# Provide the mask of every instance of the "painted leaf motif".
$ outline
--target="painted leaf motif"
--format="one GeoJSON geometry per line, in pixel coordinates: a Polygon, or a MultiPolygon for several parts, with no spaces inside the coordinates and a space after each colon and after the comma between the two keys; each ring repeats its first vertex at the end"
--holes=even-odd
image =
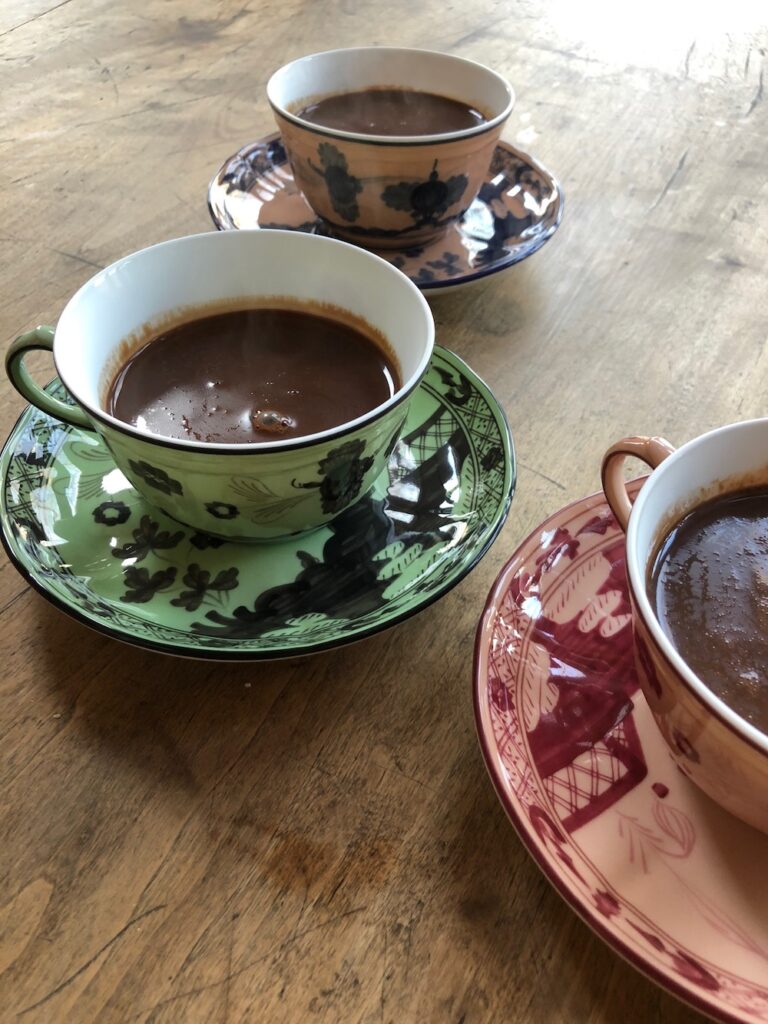
{"type": "MultiPolygon", "coordinates": [[[[418,587],[423,586],[430,568],[438,563],[446,564],[442,547],[428,549],[416,557],[408,564],[410,582],[418,578],[418,587]]],[[[388,599],[403,588],[403,580],[395,579],[390,587],[384,591],[383,598],[388,599]]],[[[381,572],[378,578],[385,578],[381,572]]],[[[423,547],[419,544],[413,547],[423,547]]]]}
{"type": "Polygon", "coordinates": [[[504,645],[503,651],[499,652],[494,661],[494,666],[501,682],[510,690],[516,676],[518,662],[516,644],[504,645]]]}
{"type": "Polygon", "coordinates": [[[541,581],[542,603],[549,606],[548,617],[562,625],[572,620],[584,610],[585,594],[599,590],[608,579],[611,569],[608,561],[601,553],[596,553],[570,575],[567,581],[550,604],[547,599],[546,586],[547,576],[543,576],[541,581]]]}
{"type": "Polygon", "coordinates": [[[702,916],[715,931],[721,937],[767,961],[768,961],[768,948],[748,932],[709,897],[704,895],[689,885],[684,886],[692,902],[698,909],[702,916]]]}
{"type": "Polygon", "coordinates": [[[230,482],[232,490],[242,496],[252,501],[256,504],[260,502],[269,503],[277,497],[276,493],[269,488],[265,483],[246,477],[233,477],[230,482]]]}
{"type": "Polygon", "coordinates": [[[319,626],[325,626],[328,622],[328,616],[320,612],[310,613],[305,615],[287,620],[289,625],[294,626],[298,626],[304,629],[308,629],[319,626]]]}
{"type": "Polygon", "coordinates": [[[406,550],[406,544],[402,541],[396,541],[374,554],[372,560],[376,562],[387,562],[392,559],[399,557],[406,550]]]}
{"type": "Polygon", "coordinates": [[[663,833],[670,838],[678,849],[675,853],[665,847],[665,852],[676,857],[685,858],[689,856],[695,843],[695,831],[692,823],[686,814],[672,806],[665,803],[660,800],[655,800],[652,809],[653,817],[663,833]]]}
{"type": "Polygon", "coordinates": [[[383,564],[377,573],[377,578],[381,580],[388,579],[400,575],[419,558],[423,550],[423,545],[418,542],[408,547],[405,551],[393,558],[387,563],[383,564]]]}
{"type": "Polygon", "coordinates": [[[408,212],[411,208],[411,197],[415,184],[410,182],[400,182],[400,183],[386,187],[382,196],[385,204],[391,208],[408,212]]]}
{"type": "Polygon", "coordinates": [[[599,631],[601,636],[606,639],[615,635],[628,625],[631,621],[632,617],[628,612],[617,616],[610,616],[601,622],[599,631]]]}
{"type": "Polygon", "coordinates": [[[250,520],[256,523],[269,523],[279,518],[290,509],[302,502],[307,500],[310,494],[305,492],[294,497],[288,497],[277,500],[269,506],[261,506],[251,511],[246,508],[245,511],[250,513],[250,520]]]}
{"type": "Polygon", "coordinates": [[[550,713],[556,705],[558,696],[558,688],[549,678],[550,657],[545,648],[538,644],[530,644],[526,651],[520,695],[520,703],[524,725],[527,732],[532,732],[536,727],[542,715],[550,713]]]}
{"type": "Polygon", "coordinates": [[[447,208],[452,205],[460,199],[466,189],[468,182],[467,178],[463,175],[457,175],[449,178],[446,183],[446,197],[445,204],[447,208]]]}
{"type": "Polygon", "coordinates": [[[596,595],[589,603],[581,615],[578,622],[579,632],[586,633],[594,629],[603,618],[609,615],[621,604],[622,594],[620,590],[612,590],[605,593],[596,595]]]}

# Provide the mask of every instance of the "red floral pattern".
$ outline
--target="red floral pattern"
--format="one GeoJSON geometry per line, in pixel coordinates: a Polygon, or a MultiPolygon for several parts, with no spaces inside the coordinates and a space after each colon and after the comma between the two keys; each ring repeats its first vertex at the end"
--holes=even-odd
{"type": "MultiPolygon", "coordinates": [[[[699,893],[675,867],[688,858],[696,844],[695,826],[688,816],[667,801],[669,787],[660,781],[648,785],[641,742],[633,717],[635,701],[644,699],[638,692],[624,561],[624,538],[600,497],[596,496],[562,511],[545,524],[514,555],[490,601],[478,640],[478,727],[491,774],[518,829],[546,873],[608,941],[674,991],[721,1020],[768,1023],[768,989],[698,957],[670,937],[610,886],[579,846],[578,829],[610,811],[628,842],[627,853],[634,870],[648,871],[653,857],[679,880],[701,922],[724,940],[768,961],[768,953],[717,904],[717,894],[699,893]],[[648,786],[650,819],[639,820],[620,813],[616,804],[643,783],[648,786]]],[[[696,754],[681,737],[689,757],[696,754]]]]}

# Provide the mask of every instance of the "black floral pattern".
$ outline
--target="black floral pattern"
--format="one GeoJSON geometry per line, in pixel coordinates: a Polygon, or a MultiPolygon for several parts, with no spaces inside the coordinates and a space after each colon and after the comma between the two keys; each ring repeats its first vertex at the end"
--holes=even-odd
{"type": "Polygon", "coordinates": [[[204,532],[197,532],[190,537],[190,543],[199,550],[205,550],[211,548],[218,548],[227,543],[223,538],[213,536],[204,532]]]}
{"type": "Polygon", "coordinates": [[[319,470],[323,479],[319,482],[301,483],[293,482],[294,486],[306,489],[319,488],[323,513],[333,513],[342,509],[358,496],[364,476],[373,464],[373,457],[361,457],[365,447],[365,442],[358,439],[331,450],[327,456],[319,462],[319,470]]]}
{"type": "Polygon", "coordinates": [[[452,503],[447,492],[471,451],[465,430],[454,421],[455,430],[448,432],[442,445],[415,468],[409,460],[396,475],[397,483],[390,488],[386,501],[375,499],[369,494],[339,514],[329,525],[330,536],[324,544],[320,558],[306,551],[295,552],[301,568],[294,579],[262,591],[251,606],[239,605],[226,615],[214,610],[205,613],[207,621],[193,624],[201,635],[239,639],[258,637],[268,631],[285,627],[290,621],[306,615],[322,613],[330,620],[359,617],[386,604],[384,594],[394,577],[381,574],[385,561],[373,557],[395,541],[401,541],[405,552],[417,544],[427,549],[444,544],[446,539],[446,508],[452,503]]]}
{"type": "Polygon", "coordinates": [[[440,259],[427,261],[427,265],[434,270],[441,272],[444,276],[449,278],[456,276],[461,273],[460,258],[457,253],[448,252],[444,252],[440,259]]]}
{"type": "Polygon", "coordinates": [[[220,520],[230,520],[235,518],[240,514],[238,507],[232,504],[219,501],[205,503],[205,507],[209,514],[220,520]]]}
{"type": "Polygon", "coordinates": [[[417,227],[440,224],[440,218],[453,205],[458,202],[466,190],[469,179],[464,175],[454,175],[443,182],[439,177],[438,162],[436,159],[427,181],[415,182],[400,182],[386,187],[380,197],[388,207],[409,213],[417,227]]]}
{"type": "Polygon", "coordinates": [[[260,142],[245,150],[241,150],[229,164],[226,172],[220,180],[226,187],[227,194],[235,191],[249,192],[261,177],[274,170],[275,166],[286,164],[287,158],[283,144],[279,138],[266,143],[260,142]]]}
{"type": "Polygon", "coordinates": [[[127,603],[147,603],[159,592],[171,586],[175,580],[177,573],[176,567],[159,570],[150,576],[149,571],[145,568],[138,568],[131,566],[124,570],[124,581],[126,588],[126,593],[121,596],[120,600],[127,603]]]}
{"type": "Polygon", "coordinates": [[[112,555],[120,559],[135,558],[136,562],[142,561],[148,554],[173,548],[184,538],[183,530],[173,533],[164,530],[160,530],[159,523],[153,521],[149,515],[144,515],[141,519],[139,528],[132,531],[133,541],[112,549],[112,555]]]}
{"type": "Polygon", "coordinates": [[[318,145],[318,155],[321,165],[321,169],[309,161],[313,170],[324,179],[334,209],[345,221],[354,222],[359,218],[359,208],[356,196],[364,189],[360,179],[350,174],[346,157],[343,153],[330,143],[324,142],[318,145]]]}
{"type": "Polygon", "coordinates": [[[143,460],[139,461],[129,460],[129,464],[133,473],[150,486],[170,496],[172,494],[183,495],[182,485],[176,480],[171,478],[164,470],[155,467],[143,460]]]}
{"type": "Polygon", "coordinates": [[[110,527],[120,525],[126,522],[130,518],[131,512],[128,506],[123,501],[113,501],[109,500],[101,503],[98,507],[93,510],[93,517],[96,523],[110,527]]]}
{"type": "Polygon", "coordinates": [[[238,585],[238,569],[234,567],[220,571],[212,581],[210,572],[202,569],[197,563],[192,563],[188,568],[183,578],[183,582],[187,589],[182,591],[178,597],[171,600],[171,605],[184,608],[188,611],[195,611],[201,604],[207,593],[212,592],[219,593],[235,589],[238,585]]]}
{"type": "Polygon", "coordinates": [[[484,454],[481,460],[481,467],[486,472],[490,472],[494,470],[502,464],[504,456],[501,447],[497,446],[493,446],[484,454]]]}
{"type": "Polygon", "coordinates": [[[471,399],[473,392],[473,387],[469,380],[465,377],[460,375],[455,376],[451,373],[440,367],[435,368],[446,390],[445,394],[449,401],[455,406],[462,407],[471,399]]]}

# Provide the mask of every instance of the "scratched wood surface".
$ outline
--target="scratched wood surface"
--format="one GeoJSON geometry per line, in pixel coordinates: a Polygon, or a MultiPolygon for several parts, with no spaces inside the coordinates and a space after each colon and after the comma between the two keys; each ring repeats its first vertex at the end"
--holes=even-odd
{"type": "MultiPolygon", "coordinates": [[[[599,454],[627,432],[658,432],[678,443],[716,424],[767,413],[768,130],[764,86],[768,17],[758,4],[633,3],[617,9],[599,0],[463,3],[351,0],[123,0],[17,0],[0,5],[0,333],[7,340],[38,322],[54,322],[68,296],[98,268],[147,243],[208,228],[205,185],[226,154],[272,128],[263,88],[272,69],[303,52],[366,42],[426,46],[479,59],[509,76],[519,97],[505,137],[532,151],[561,177],[568,201],[560,234],[535,257],[482,286],[435,301],[438,336],[493,384],[508,413],[519,453],[519,485],[509,522],[488,557],[458,589],[406,625],[349,649],[275,666],[191,664],[129,649],[69,621],[29,590],[4,557],[0,560],[0,1016],[3,1021],[62,1022],[504,1021],[549,1024],[702,1020],[619,960],[560,902],[519,844],[488,784],[473,733],[470,684],[474,630],[488,587],[517,542],[547,513],[597,487],[599,454]]],[[[0,380],[0,428],[7,433],[23,404],[0,380]]]]}

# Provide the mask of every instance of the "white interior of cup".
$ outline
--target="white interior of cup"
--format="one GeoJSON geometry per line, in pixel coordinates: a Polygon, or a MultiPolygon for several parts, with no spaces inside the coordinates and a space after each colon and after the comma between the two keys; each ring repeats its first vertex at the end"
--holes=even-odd
{"type": "MultiPolygon", "coordinates": [[[[103,409],[104,371],[115,363],[124,340],[171,313],[193,311],[205,305],[252,298],[262,305],[264,297],[285,296],[295,300],[331,304],[360,317],[384,335],[395,354],[401,371],[401,387],[389,400],[351,422],[299,439],[305,442],[333,436],[337,431],[351,429],[380,415],[415,385],[427,367],[434,344],[434,325],[430,309],[421,293],[405,276],[377,256],[341,241],[293,232],[271,231],[212,232],[176,239],[137,252],[100,271],[77,292],[64,309],[55,332],[54,357],[59,376],[72,395],[97,418],[144,438],[153,436],[113,418],[103,409]]],[[[247,444],[215,445],[243,452],[293,446],[298,439],[247,444]]],[[[204,450],[205,442],[174,440],[174,445],[204,450]]]]}
{"type": "Polygon", "coordinates": [[[659,646],[673,666],[697,695],[734,729],[768,753],[768,737],[742,718],[710,690],[684,661],[658,623],[645,585],[650,561],[663,532],[674,526],[674,520],[714,493],[722,482],[743,480],[758,474],[768,483],[768,419],[759,419],[726,426],[701,436],[682,446],[660,464],[642,487],[631,513],[627,535],[627,569],[636,601],[659,646]]]}
{"type": "Polygon", "coordinates": [[[274,73],[267,85],[268,100],[285,117],[322,133],[342,138],[371,140],[386,144],[429,142],[437,139],[462,138],[483,132],[507,119],[514,103],[514,93],[508,82],[500,75],[479,63],[451,55],[425,50],[384,47],[364,47],[327,51],[303,57],[284,66],[274,73]],[[428,136],[376,136],[325,128],[302,120],[296,111],[308,102],[325,96],[369,88],[374,86],[404,88],[434,93],[472,105],[489,119],[485,124],[455,132],[436,133],[428,136]]]}

